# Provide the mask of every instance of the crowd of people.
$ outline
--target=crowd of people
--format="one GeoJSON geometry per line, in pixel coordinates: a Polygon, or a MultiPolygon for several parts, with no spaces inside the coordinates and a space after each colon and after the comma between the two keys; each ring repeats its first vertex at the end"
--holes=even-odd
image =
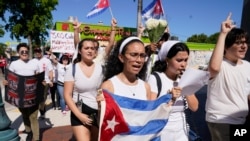
{"type": "MultiPolygon", "coordinates": [[[[24,43],[17,45],[17,51],[21,57],[17,60],[12,62],[8,68],[11,71],[23,76],[34,75],[38,73],[45,72],[43,84],[44,86],[43,101],[31,107],[19,109],[22,114],[25,130],[28,134],[27,141],[32,140],[39,140],[39,126],[37,118],[40,110],[41,118],[45,118],[46,108],[45,102],[49,91],[51,94],[53,109],[60,107],[63,115],[67,114],[67,106],[70,110],[70,121],[75,139],[81,141],[94,141],[98,140],[99,116],[99,102],[105,100],[103,96],[98,94],[98,89],[103,89],[115,94],[134,99],[153,101],[166,94],[170,94],[172,98],[171,102],[166,102],[172,109],[169,115],[168,122],[160,134],[161,140],[180,141],[189,141],[189,135],[188,122],[186,121],[185,108],[187,108],[194,112],[198,110],[199,102],[194,93],[185,96],[181,95],[182,88],[178,86],[178,82],[188,66],[189,50],[188,46],[184,42],[173,40],[169,40],[169,34],[167,29],[158,43],[152,43],[146,46],[142,41],[140,37],[132,36],[124,37],[115,44],[115,36],[117,21],[114,19],[111,20],[111,30],[109,44],[102,53],[98,52],[99,44],[97,40],[90,38],[80,39],[79,35],[81,23],[75,20],[73,24],[74,30],[74,38],[75,50],[73,60],[67,55],[63,54],[57,58],[51,50],[46,50],[45,55],[43,55],[41,48],[34,48],[35,58],[30,60],[28,55],[29,47],[24,43]]],[[[250,98],[250,75],[247,70],[250,70],[250,63],[243,60],[247,51],[249,38],[244,30],[236,27],[231,20],[231,12],[226,20],[222,22],[220,34],[209,63],[208,70],[210,77],[208,85],[206,108],[206,120],[211,136],[211,141],[228,141],[230,137],[230,126],[235,125],[244,125],[249,112],[248,107],[248,102],[250,98]]],[[[4,85],[8,85],[8,81],[4,79],[4,85]]]]}

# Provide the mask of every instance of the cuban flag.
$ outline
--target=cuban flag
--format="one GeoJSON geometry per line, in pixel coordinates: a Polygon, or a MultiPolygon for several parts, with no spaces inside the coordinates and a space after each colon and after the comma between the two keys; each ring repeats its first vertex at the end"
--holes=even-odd
{"type": "Polygon", "coordinates": [[[167,94],[153,101],[133,99],[116,95],[103,90],[103,93],[105,100],[101,102],[100,122],[99,135],[99,141],[160,141],[160,135],[163,128],[164,128],[168,121],[169,114],[171,110],[171,106],[166,104],[171,100],[171,95],[167,94]]]}
{"type": "Polygon", "coordinates": [[[103,12],[110,6],[109,1],[110,0],[99,0],[87,15],[86,17],[89,18],[93,17],[97,15],[98,15],[103,12]]]}
{"type": "Polygon", "coordinates": [[[142,12],[142,17],[147,20],[147,19],[151,18],[160,19],[163,15],[164,17],[164,12],[163,7],[161,3],[161,0],[152,0],[154,1],[150,3],[142,12]]]}

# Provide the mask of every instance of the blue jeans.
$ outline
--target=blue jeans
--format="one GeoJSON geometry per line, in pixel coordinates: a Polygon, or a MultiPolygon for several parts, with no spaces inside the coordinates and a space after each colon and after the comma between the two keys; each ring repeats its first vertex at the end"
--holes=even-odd
{"type": "Polygon", "coordinates": [[[64,94],[64,87],[61,85],[57,85],[57,90],[60,98],[60,102],[61,110],[64,111],[66,110],[66,105],[63,94],[64,94]]]}

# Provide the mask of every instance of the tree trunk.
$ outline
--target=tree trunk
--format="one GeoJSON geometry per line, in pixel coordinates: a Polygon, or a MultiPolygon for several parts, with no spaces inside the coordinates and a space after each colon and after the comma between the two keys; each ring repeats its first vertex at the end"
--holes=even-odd
{"type": "Polygon", "coordinates": [[[138,4],[137,13],[137,37],[139,33],[138,30],[139,32],[139,28],[141,24],[141,20],[142,18],[141,14],[142,10],[143,0],[138,0],[138,4]]]}
{"type": "Polygon", "coordinates": [[[33,53],[32,44],[32,40],[30,35],[29,34],[28,39],[29,53],[29,58],[32,59],[33,57],[33,53]]]}

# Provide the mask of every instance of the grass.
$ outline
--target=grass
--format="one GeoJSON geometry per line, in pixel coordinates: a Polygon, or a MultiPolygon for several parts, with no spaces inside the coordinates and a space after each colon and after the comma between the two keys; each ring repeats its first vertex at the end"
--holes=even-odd
{"type": "Polygon", "coordinates": [[[190,50],[199,50],[206,51],[213,50],[215,46],[215,44],[200,43],[186,42],[186,43],[188,46],[190,50]]]}

